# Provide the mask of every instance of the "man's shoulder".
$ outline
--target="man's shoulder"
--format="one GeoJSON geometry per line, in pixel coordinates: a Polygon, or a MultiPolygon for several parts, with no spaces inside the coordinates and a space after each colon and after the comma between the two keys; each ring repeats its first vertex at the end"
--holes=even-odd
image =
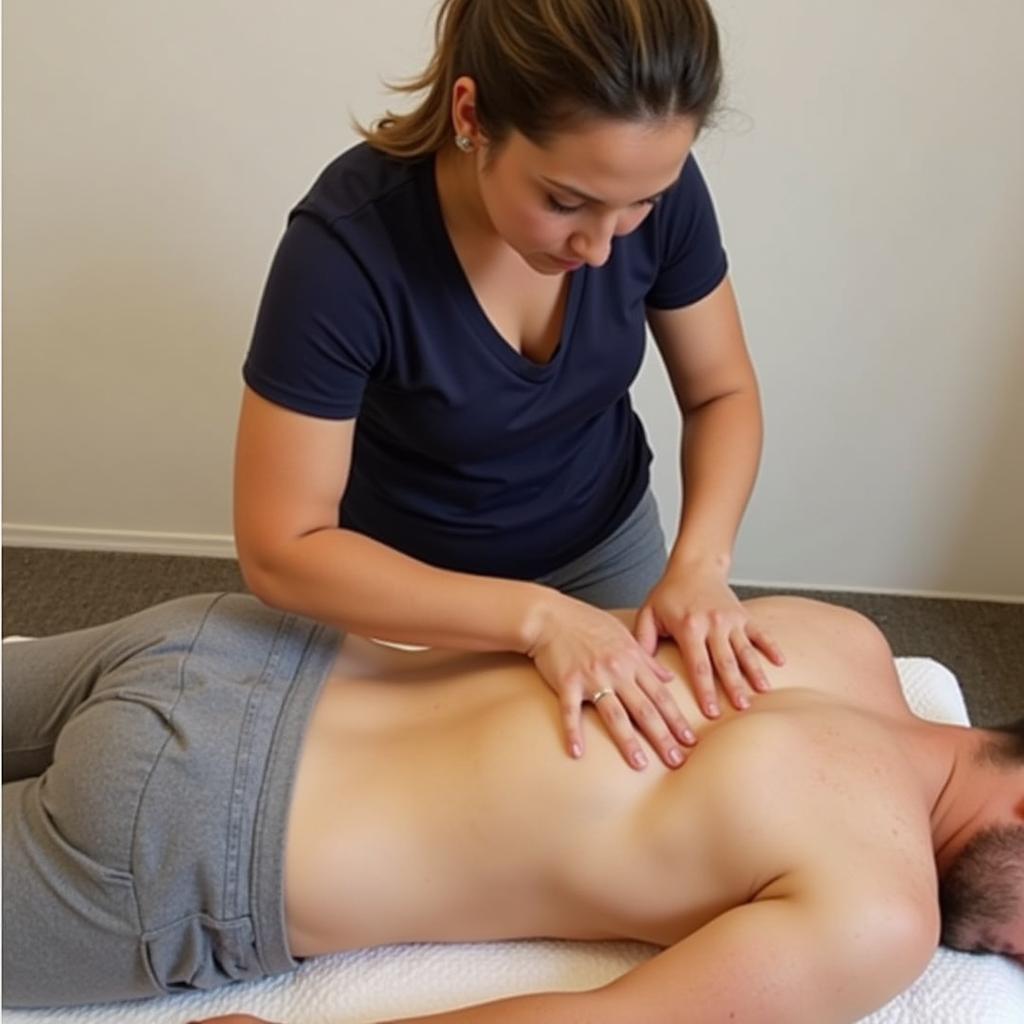
{"type": "Polygon", "coordinates": [[[878,719],[810,691],[788,690],[762,699],[764,708],[737,715],[704,737],[683,771],[699,770],[708,814],[716,821],[724,845],[734,841],[739,849],[758,849],[768,878],[810,867],[837,875],[893,869],[914,875],[920,892],[934,881],[934,862],[927,802],[901,751],[878,719]]]}
{"type": "Polygon", "coordinates": [[[875,960],[879,955],[909,957],[908,962],[926,962],[937,943],[939,929],[934,852],[928,803],[895,738],[875,717],[811,693],[804,714],[784,713],[763,715],[744,724],[747,737],[759,740],[760,749],[745,756],[750,780],[740,816],[731,819],[734,838],[745,835],[759,845],[769,874],[753,899],[769,899],[787,895],[814,908],[821,919],[836,922],[834,938],[850,959],[875,960]]]}

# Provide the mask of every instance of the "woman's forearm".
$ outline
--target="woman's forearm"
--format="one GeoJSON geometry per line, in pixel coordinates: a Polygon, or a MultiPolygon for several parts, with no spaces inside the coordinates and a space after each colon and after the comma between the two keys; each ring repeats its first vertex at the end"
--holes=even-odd
{"type": "Polygon", "coordinates": [[[685,415],[682,448],[683,501],[679,532],[669,560],[675,565],[710,560],[728,571],[737,532],[756,478],[762,448],[762,422],[760,402],[756,386],[717,398],[685,415]]]}
{"type": "Polygon", "coordinates": [[[348,530],[334,528],[315,531],[282,544],[272,552],[241,560],[244,576],[251,590],[269,605],[302,614],[352,632],[400,642],[475,651],[529,650],[541,625],[559,599],[558,593],[533,583],[471,575],[434,568],[371,539],[348,530]]]}

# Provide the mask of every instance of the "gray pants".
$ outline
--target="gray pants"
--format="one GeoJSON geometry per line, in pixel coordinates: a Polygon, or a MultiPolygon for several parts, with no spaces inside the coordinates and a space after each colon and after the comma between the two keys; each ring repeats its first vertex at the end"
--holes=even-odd
{"type": "Polygon", "coordinates": [[[664,571],[667,559],[665,541],[660,524],[656,502],[651,492],[647,491],[629,517],[608,537],[586,553],[536,581],[600,608],[634,608],[642,605],[651,589],[658,581],[664,571]]]}
{"type": "MultiPolygon", "coordinates": [[[[306,723],[338,643],[338,633],[239,595],[209,595],[170,602],[105,626],[3,647],[3,853],[4,877],[3,1003],[12,1007],[51,1006],[128,999],[218,986],[292,969],[283,910],[283,848],[292,779],[306,723]]],[[[663,571],[666,553],[653,497],[648,494],[624,523],[594,549],[541,581],[603,608],[639,605],[663,571]]]]}
{"type": "Polygon", "coordinates": [[[211,594],[169,602],[109,625],[3,647],[3,1004],[14,1007],[50,1006],[134,998],[213,987],[288,970],[296,964],[288,950],[283,901],[284,836],[293,775],[305,725],[336,650],[338,634],[303,619],[269,610],[252,597],[211,594]]]}

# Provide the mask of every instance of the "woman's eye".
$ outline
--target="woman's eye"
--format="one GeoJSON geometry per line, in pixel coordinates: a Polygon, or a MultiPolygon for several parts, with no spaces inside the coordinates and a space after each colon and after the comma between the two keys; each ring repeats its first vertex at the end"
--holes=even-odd
{"type": "Polygon", "coordinates": [[[582,204],[577,206],[570,206],[560,203],[554,196],[548,195],[547,200],[549,207],[555,212],[563,214],[570,214],[582,209],[582,204]]]}
{"type": "MultiPolygon", "coordinates": [[[[567,205],[560,202],[552,195],[547,195],[547,202],[550,209],[557,213],[568,215],[577,212],[583,208],[586,204],[581,204],[574,206],[567,205]]],[[[636,208],[648,208],[656,206],[663,196],[660,195],[652,198],[639,201],[632,205],[636,208]]]]}
{"type": "Polygon", "coordinates": [[[649,209],[655,207],[661,200],[661,195],[646,199],[645,199],[633,204],[636,209],[649,209]]]}

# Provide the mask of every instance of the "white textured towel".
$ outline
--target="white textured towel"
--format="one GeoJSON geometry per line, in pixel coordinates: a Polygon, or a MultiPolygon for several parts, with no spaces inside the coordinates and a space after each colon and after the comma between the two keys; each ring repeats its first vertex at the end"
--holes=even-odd
{"type": "MultiPolygon", "coordinates": [[[[56,1011],[4,1011],[4,1024],[178,1024],[201,1017],[236,1011],[252,1013],[283,1024],[371,1024],[403,1015],[420,1014],[526,991],[586,989],[602,984],[650,956],[655,947],[629,942],[574,942],[541,940],[498,943],[408,945],[373,949],[307,961],[297,972],[256,983],[234,986],[208,994],[168,997],[144,1002],[56,1011]]],[[[921,979],[885,1007],[866,1018],[863,1024],[1021,1024],[1024,1020],[1024,970],[1003,957],[960,954],[940,949],[921,979]]],[[[903,658],[896,661],[908,700],[918,714],[935,720],[967,724],[967,712],[954,676],[942,665],[925,658],[903,658]]]]}

